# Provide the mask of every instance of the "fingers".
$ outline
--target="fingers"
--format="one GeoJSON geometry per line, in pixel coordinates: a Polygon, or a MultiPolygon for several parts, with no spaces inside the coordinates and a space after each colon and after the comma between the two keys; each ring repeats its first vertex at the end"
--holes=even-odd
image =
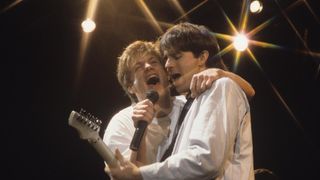
{"type": "Polygon", "coordinates": [[[123,157],[118,149],[116,149],[115,152],[115,158],[117,159],[120,166],[119,167],[110,167],[108,164],[104,163],[106,164],[104,170],[107,174],[112,176],[114,180],[117,179],[119,173],[120,174],[122,170],[122,167],[121,166],[124,166],[125,162],[124,158],[123,157]]]}
{"type": "Polygon", "coordinates": [[[116,158],[119,162],[121,166],[124,166],[125,165],[125,161],[123,157],[118,149],[116,149],[115,152],[115,156],[116,158]]]}
{"type": "Polygon", "coordinates": [[[221,75],[222,71],[223,70],[217,69],[209,69],[194,75],[191,81],[190,87],[191,93],[191,97],[194,98],[198,96],[205,91],[211,87],[215,80],[219,79],[221,75]]]}
{"type": "Polygon", "coordinates": [[[119,167],[111,167],[105,168],[106,173],[107,172],[111,172],[108,174],[111,175],[113,180],[114,179],[128,180],[135,179],[142,179],[141,174],[140,176],[139,168],[134,164],[127,160],[123,157],[118,149],[116,149],[115,152],[115,156],[119,163],[119,167]]]}
{"type": "Polygon", "coordinates": [[[194,98],[201,94],[203,92],[207,89],[206,85],[209,77],[205,75],[199,74],[198,75],[194,75],[192,79],[192,81],[190,87],[191,93],[191,97],[194,98]]]}
{"type": "Polygon", "coordinates": [[[190,85],[191,97],[194,98],[196,93],[196,89],[197,77],[196,75],[192,75],[194,76],[192,77],[190,85]]]}
{"type": "Polygon", "coordinates": [[[214,82],[215,81],[220,78],[217,76],[212,76],[208,77],[208,78],[205,83],[204,88],[204,90],[206,90],[210,88],[214,82]]]}
{"type": "Polygon", "coordinates": [[[151,122],[153,118],[155,113],[154,111],[154,107],[151,101],[147,99],[137,103],[133,108],[133,112],[132,117],[133,120],[135,125],[136,125],[137,121],[142,120],[144,120],[148,122],[149,123],[151,122]]]}

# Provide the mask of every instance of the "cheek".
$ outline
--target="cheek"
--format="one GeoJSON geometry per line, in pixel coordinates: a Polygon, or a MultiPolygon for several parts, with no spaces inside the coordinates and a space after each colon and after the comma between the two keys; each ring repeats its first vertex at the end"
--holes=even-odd
{"type": "Polygon", "coordinates": [[[178,71],[184,74],[188,72],[192,66],[186,61],[187,62],[182,61],[182,62],[177,63],[176,68],[178,71]]]}
{"type": "Polygon", "coordinates": [[[140,79],[136,78],[134,82],[133,80],[133,87],[136,93],[140,93],[140,94],[144,92],[145,90],[145,83],[142,79],[142,78],[140,79]]]}
{"type": "Polygon", "coordinates": [[[134,81],[132,88],[132,92],[136,95],[139,101],[141,101],[143,99],[145,90],[143,85],[139,84],[139,81],[134,81]]]}
{"type": "Polygon", "coordinates": [[[198,68],[198,66],[197,61],[185,61],[180,67],[182,71],[186,72],[190,72],[193,71],[198,68]]]}
{"type": "Polygon", "coordinates": [[[143,89],[144,85],[142,81],[138,79],[137,79],[133,82],[133,86],[136,92],[137,90],[138,92],[142,90],[140,89],[143,89]]]}
{"type": "Polygon", "coordinates": [[[133,85],[138,85],[142,83],[142,79],[143,75],[142,77],[141,73],[135,73],[132,75],[133,79],[133,85]]]}

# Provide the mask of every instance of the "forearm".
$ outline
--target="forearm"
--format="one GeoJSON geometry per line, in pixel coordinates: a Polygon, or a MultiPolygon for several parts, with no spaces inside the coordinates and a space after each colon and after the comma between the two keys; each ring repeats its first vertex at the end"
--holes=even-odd
{"type": "Polygon", "coordinates": [[[255,94],[255,91],[251,85],[245,80],[236,74],[235,74],[231,72],[216,68],[210,68],[193,75],[193,77],[190,85],[191,95],[192,97],[196,97],[198,96],[211,87],[214,82],[219,79],[223,77],[227,77],[231,79],[239,85],[245,93],[248,99],[252,98],[255,94]]]}

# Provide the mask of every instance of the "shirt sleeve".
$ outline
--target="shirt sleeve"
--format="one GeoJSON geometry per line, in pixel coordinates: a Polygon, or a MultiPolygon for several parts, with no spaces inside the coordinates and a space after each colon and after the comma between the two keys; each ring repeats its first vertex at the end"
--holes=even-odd
{"type": "MultiPolygon", "coordinates": [[[[163,162],[156,163],[139,168],[143,179],[209,179],[219,176],[223,171],[226,160],[232,153],[235,143],[235,138],[241,121],[246,113],[247,106],[244,93],[242,91],[233,81],[227,78],[221,78],[214,83],[210,89],[197,98],[189,111],[195,115],[192,118],[194,117],[194,123],[184,122],[186,126],[190,126],[190,132],[184,133],[183,139],[180,138],[178,141],[185,141],[188,147],[171,156],[163,162]]],[[[184,120],[191,121],[189,118],[184,120]]]]}
{"type": "Polygon", "coordinates": [[[104,135],[103,140],[108,147],[114,152],[117,147],[125,159],[129,160],[130,159],[131,151],[129,147],[130,147],[131,140],[133,136],[135,129],[133,122],[131,119],[131,114],[130,107],[128,108],[123,110],[114,115],[110,121],[105,131],[104,135]]]}

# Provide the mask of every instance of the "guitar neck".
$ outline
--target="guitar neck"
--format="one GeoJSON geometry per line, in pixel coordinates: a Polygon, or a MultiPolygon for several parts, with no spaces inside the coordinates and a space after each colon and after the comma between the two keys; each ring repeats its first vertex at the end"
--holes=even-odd
{"type": "Polygon", "coordinates": [[[102,140],[101,138],[97,138],[97,140],[93,141],[89,141],[89,142],[96,150],[104,160],[109,166],[114,168],[119,166],[118,165],[117,160],[112,152],[102,140]]]}

